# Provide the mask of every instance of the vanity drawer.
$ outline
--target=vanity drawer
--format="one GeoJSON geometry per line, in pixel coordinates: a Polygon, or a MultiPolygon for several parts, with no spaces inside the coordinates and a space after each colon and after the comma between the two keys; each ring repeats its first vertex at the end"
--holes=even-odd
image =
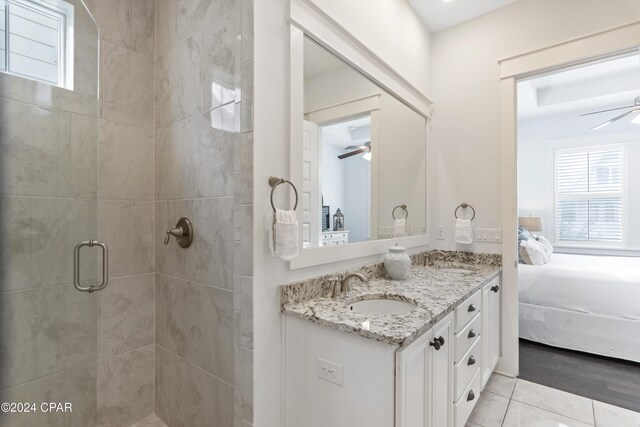
{"type": "Polygon", "coordinates": [[[478,371],[473,378],[471,382],[457,401],[454,406],[454,427],[464,427],[472,411],[480,397],[481,377],[480,371],[478,371]]]}
{"type": "Polygon", "coordinates": [[[454,365],[454,401],[457,401],[468,386],[476,373],[482,365],[481,360],[482,347],[481,340],[477,340],[459,362],[454,365]]]}
{"type": "Polygon", "coordinates": [[[454,362],[457,364],[475,343],[480,340],[482,325],[482,317],[479,312],[474,319],[462,330],[455,335],[455,355],[454,362]]]}
{"type": "Polygon", "coordinates": [[[480,312],[482,299],[482,294],[480,289],[477,292],[460,305],[455,308],[455,329],[456,333],[465,328],[470,321],[480,312]]]}

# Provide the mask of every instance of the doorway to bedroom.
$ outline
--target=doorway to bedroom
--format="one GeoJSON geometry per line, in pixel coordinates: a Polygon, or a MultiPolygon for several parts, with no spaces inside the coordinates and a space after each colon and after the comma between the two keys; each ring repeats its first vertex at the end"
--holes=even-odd
{"type": "Polygon", "coordinates": [[[635,50],[583,64],[519,80],[517,86],[518,211],[520,378],[625,408],[640,412],[640,245],[640,54],[635,50]]]}

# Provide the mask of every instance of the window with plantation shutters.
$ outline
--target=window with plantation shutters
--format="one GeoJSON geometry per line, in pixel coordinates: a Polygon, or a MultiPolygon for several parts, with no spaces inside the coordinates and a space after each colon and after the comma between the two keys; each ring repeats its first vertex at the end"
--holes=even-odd
{"type": "Polygon", "coordinates": [[[73,59],[73,32],[74,6],[62,0],[0,0],[0,71],[61,87],[72,89],[73,59]]]}
{"type": "Polygon", "coordinates": [[[623,219],[624,153],[622,145],[605,146],[576,149],[556,150],[555,155],[555,219],[556,239],[558,244],[587,244],[591,246],[620,246],[623,241],[623,219]]]}

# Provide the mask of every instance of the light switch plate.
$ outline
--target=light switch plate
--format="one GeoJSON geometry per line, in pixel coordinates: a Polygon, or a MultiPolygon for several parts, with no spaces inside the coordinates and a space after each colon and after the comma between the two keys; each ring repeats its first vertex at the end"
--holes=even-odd
{"type": "Polygon", "coordinates": [[[501,243],[501,229],[478,228],[475,232],[476,237],[476,241],[480,242],[495,243],[501,243]]]}
{"type": "Polygon", "coordinates": [[[379,226],[378,229],[378,238],[382,239],[385,238],[393,238],[394,236],[394,227],[392,226],[379,226]]]}

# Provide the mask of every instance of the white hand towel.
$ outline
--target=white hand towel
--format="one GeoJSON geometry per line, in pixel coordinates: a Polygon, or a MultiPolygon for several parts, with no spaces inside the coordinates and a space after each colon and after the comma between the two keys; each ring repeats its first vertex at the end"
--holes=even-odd
{"type": "Polygon", "coordinates": [[[471,220],[458,218],[456,221],[455,230],[455,242],[461,244],[471,244],[473,241],[473,233],[471,224],[471,220]]]}
{"type": "Polygon", "coordinates": [[[394,237],[404,237],[408,235],[408,231],[406,218],[400,218],[394,220],[394,237]]]}
{"type": "Polygon", "coordinates": [[[276,209],[274,216],[274,221],[272,225],[270,243],[272,253],[278,258],[285,261],[289,261],[296,258],[299,254],[298,241],[298,223],[295,211],[291,210],[287,211],[276,209]]]}

